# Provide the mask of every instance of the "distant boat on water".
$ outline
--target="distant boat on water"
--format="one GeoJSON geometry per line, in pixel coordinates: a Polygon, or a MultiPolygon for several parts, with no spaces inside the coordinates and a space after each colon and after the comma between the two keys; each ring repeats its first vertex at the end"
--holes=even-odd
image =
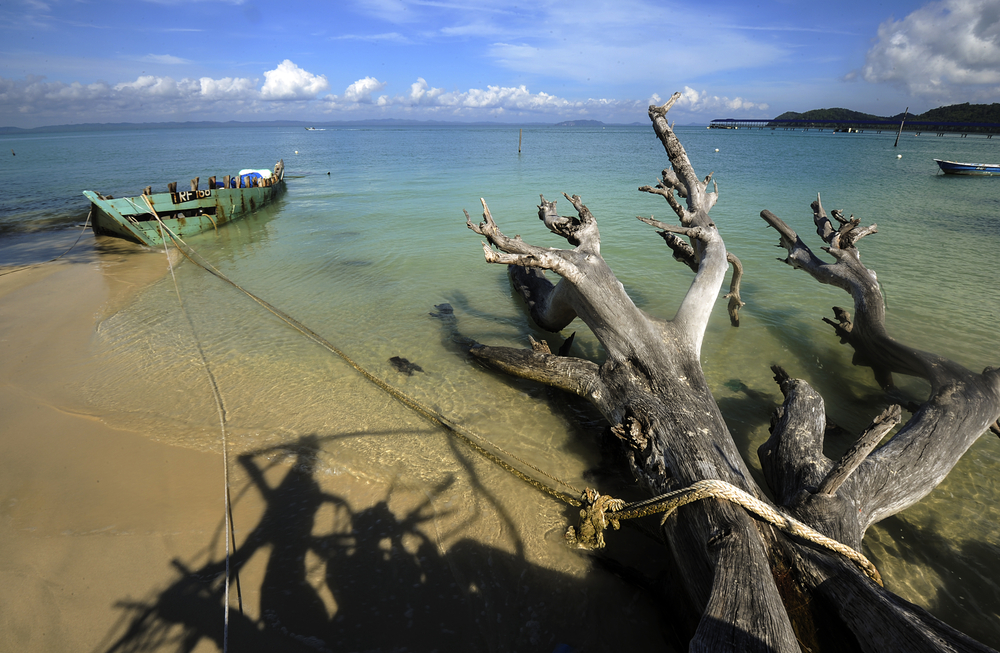
{"type": "Polygon", "coordinates": [[[934,160],[945,174],[962,175],[970,175],[987,176],[1000,175],[1000,164],[970,163],[957,162],[937,159],[934,160]]]}
{"type": "Polygon", "coordinates": [[[93,191],[82,191],[92,204],[91,223],[95,234],[116,237],[153,247],[162,245],[166,229],[178,236],[183,237],[203,232],[240,218],[269,202],[284,190],[284,162],[280,159],[273,170],[242,170],[234,177],[227,176],[221,185],[215,184],[215,177],[209,178],[209,189],[197,189],[197,179],[192,180],[192,190],[177,192],[175,183],[169,185],[169,192],[152,194],[149,186],[141,196],[118,198],[106,197],[93,191]]]}
{"type": "Polygon", "coordinates": [[[305,130],[310,131],[325,131],[325,128],[305,127],[305,130]]]}

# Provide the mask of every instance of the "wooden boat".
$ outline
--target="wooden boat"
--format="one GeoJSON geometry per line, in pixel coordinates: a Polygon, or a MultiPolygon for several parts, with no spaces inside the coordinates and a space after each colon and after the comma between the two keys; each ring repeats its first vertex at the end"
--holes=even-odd
{"type": "Polygon", "coordinates": [[[140,196],[120,198],[107,197],[89,190],[82,192],[92,203],[91,220],[94,234],[117,237],[153,247],[162,246],[164,236],[162,225],[181,238],[219,227],[226,223],[240,218],[271,201],[285,189],[283,160],[279,160],[273,170],[243,170],[234,177],[226,176],[222,184],[216,184],[215,177],[209,179],[209,189],[198,189],[198,179],[192,179],[190,191],[176,192],[176,182],[168,185],[168,192],[154,194],[148,186],[140,196]]]}
{"type": "Polygon", "coordinates": [[[934,160],[945,174],[966,175],[981,175],[985,176],[1000,175],[1000,164],[966,163],[935,159],[934,160]]]}

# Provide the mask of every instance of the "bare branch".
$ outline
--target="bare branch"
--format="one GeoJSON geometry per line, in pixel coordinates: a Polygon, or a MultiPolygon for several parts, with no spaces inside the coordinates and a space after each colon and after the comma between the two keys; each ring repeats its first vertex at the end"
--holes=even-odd
{"type": "Polygon", "coordinates": [[[712,235],[701,227],[692,227],[676,226],[667,224],[651,218],[647,218],[637,215],[637,219],[656,228],[666,232],[683,235],[695,240],[699,240],[706,243],[711,241],[712,235]]]}
{"type": "MultiPolygon", "coordinates": [[[[851,215],[849,219],[843,217],[843,211],[837,209],[831,210],[831,215],[841,226],[835,231],[823,208],[819,194],[817,194],[817,200],[812,203],[812,207],[814,214],[814,221],[817,226],[817,232],[832,250],[853,250],[857,242],[866,236],[877,232],[877,225],[873,224],[867,227],[860,227],[860,220],[851,215]]],[[[830,252],[839,259],[843,256],[835,251],[830,252]]]]}
{"type": "Polygon", "coordinates": [[[571,323],[578,316],[573,304],[576,292],[571,285],[560,283],[554,284],[545,277],[543,270],[536,268],[528,268],[513,266],[508,269],[508,274],[514,288],[521,296],[527,305],[532,319],[540,328],[553,332],[560,331],[571,323]]]}
{"type": "Polygon", "coordinates": [[[833,226],[822,206],[820,194],[817,192],[817,198],[811,205],[814,215],[814,222],[816,226],[817,233],[823,241],[832,246],[835,246],[833,241],[837,231],[833,226]]]}
{"type": "Polygon", "coordinates": [[[565,238],[571,244],[589,252],[599,253],[600,245],[600,237],[596,221],[589,210],[576,195],[570,197],[564,193],[565,197],[573,204],[578,214],[578,218],[557,215],[556,206],[556,201],[548,201],[540,194],[540,204],[538,208],[538,215],[549,230],[565,238]]]}
{"type": "Polygon", "coordinates": [[[512,375],[540,382],[593,400],[602,384],[599,378],[599,366],[595,363],[583,359],[546,353],[542,351],[478,345],[469,350],[472,355],[496,369],[512,375]]]}
{"type": "MultiPolygon", "coordinates": [[[[760,214],[765,221],[779,233],[779,247],[783,247],[789,253],[785,259],[778,259],[796,269],[804,269],[814,276],[828,264],[815,256],[811,250],[804,243],[794,230],[774,214],[767,210],[763,210],[760,214]]],[[[833,283],[832,279],[825,281],[821,279],[822,283],[833,283]]]]}
{"type": "MultiPolygon", "coordinates": [[[[669,168],[662,171],[660,180],[655,187],[645,186],[640,187],[639,191],[660,195],[666,200],[673,210],[683,222],[689,221],[688,210],[678,201],[678,197],[683,199],[689,197],[688,187],[678,176],[674,170],[669,168]]],[[[718,195],[718,185],[713,183],[714,193],[704,193],[700,203],[705,212],[709,212],[716,202],[718,195]]],[[[703,182],[698,182],[694,185],[703,190],[706,188],[714,173],[710,173],[703,182]]]]}
{"type": "Polygon", "coordinates": [[[864,460],[871,451],[891,429],[901,421],[901,407],[894,404],[886,409],[874,419],[867,429],[863,432],[857,441],[828,473],[817,490],[817,494],[833,495],[850,475],[864,460]]]}
{"type": "Polygon", "coordinates": [[[698,269],[698,262],[694,248],[687,242],[675,234],[661,231],[660,234],[668,246],[673,252],[674,259],[687,265],[693,272],[697,273],[698,269]]]}
{"type": "Polygon", "coordinates": [[[546,340],[539,341],[534,338],[529,334],[528,338],[533,350],[534,351],[545,354],[552,354],[551,349],[546,340]]]}
{"type": "Polygon", "coordinates": [[[739,327],[739,310],[745,305],[740,296],[740,285],[743,274],[743,267],[741,262],[736,256],[727,251],[727,260],[733,267],[733,272],[730,285],[730,291],[723,297],[729,299],[728,312],[730,317],[731,325],[735,327],[739,327]]]}
{"type": "Polygon", "coordinates": [[[665,171],[662,183],[665,187],[674,188],[683,184],[687,195],[688,209],[679,215],[683,225],[692,224],[696,221],[705,224],[709,223],[707,214],[717,200],[717,192],[713,194],[707,193],[707,180],[703,182],[697,177],[684,149],[666,120],[666,112],[682,95],[676,92],[667,103],[660,107],[650,105],[648,112],[656,134],[663,145],[670,159],[675,177],[665,171]]]}
{"type": "Polygon", "coordinates": [[[518,237],[509,238],[500,231],[489,210],[485,200],[481,199],[483,207],[483,222],[477,225],[473,223],[467,211],[465,213],[467,220],[467,227],[477,233],[486,237],[490,244],[483,243],[484,255],[487,262],[545,269],[550,269],[567,279],[578,280],[582,277],[581,271],[568,259],[564,250],[537,247],[527,244],[518,237]],[[499,248],[500,252],[494,251],[489,245],[499,248]]]}
{"type": "MultiPolygon", "coordinates": [[[[706,243],[711,240],[711,233],[699,227],[690,228],[671,225],[656,220],[652,217],[637,216],[637,219],[658,229],[660,234],[674,253],[674,258],[688,266],[691,270],[697,273],[699,265],[694,247],[683,241],[677,234],[686,236],[694,240],[700,240],[706,243]]],[[[743,273],[742,264],[736,256],[727,251],[727,262],[733,265],[733,274],[730,285],[730,291],[723,297],[729,300],[728,311],[732,325],[739,327],[739,309],[746,304],[740,298],[740,284],[743,273]]]]}

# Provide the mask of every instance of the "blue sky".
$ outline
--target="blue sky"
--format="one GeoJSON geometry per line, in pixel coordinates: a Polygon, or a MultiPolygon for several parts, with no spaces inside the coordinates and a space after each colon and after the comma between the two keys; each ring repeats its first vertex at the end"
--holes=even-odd
{"type": "Polygon", "coordinates": [[[317,122],[374,118],[401,118],[522,123],[590,119],[621,123],[645,122],[646,107],[680,90],[685,95],[670,114],[680,124],[730,117],[767,118],[786,112],[838,106],[885,116],[961,102],[1000,102],[1000,0],[945,0],[930,3],[868,0],[755,2],[722,0],[710,3],[634,0],[551,2],[544,0],[385,0],[317,2],[237,0],[0,0],[0,126],[29,127],[64,123],[291,119],[317,122]]]}

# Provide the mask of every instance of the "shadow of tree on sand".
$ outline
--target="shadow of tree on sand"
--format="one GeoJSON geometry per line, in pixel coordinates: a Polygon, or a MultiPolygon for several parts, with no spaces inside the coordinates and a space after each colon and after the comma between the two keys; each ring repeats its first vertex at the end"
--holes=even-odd
{"type": "Polygon", "coordinates": [[[179,578],[144,601],[121,601],[117,605],[124,613],[97,650],[119,652],[217,650],[248,651],[557,651],[603,650],[609,646],[652,646],[665,651],[662,617],[646,592],[599,568],[582,575],[546,568],[527,561],[519,550],[511,553],[466,537],[443,551],[427,533],[435,530],[433,498],[456,482],[451,475],[397,516],[390,508],[389,496],[354,509],[347,498],[325,492],[315,477],[312,462],[320,437],[308,435],[292,446],[294,461],[277,483],[272,482],[283,471],[273,449],[242,454],[237,459],[251,481],[240,493],[259,492],[265,505],[261,518],[230,556],[231,589],[228,636],[224,624],[226,564],[224,555],[193,569],[177,559],[171,562],[179,578]],[[258,578],[259,588],[248,588],[247,577],[258,578]],[[240,571],[247,573],[240,588],[240,571]]]}

